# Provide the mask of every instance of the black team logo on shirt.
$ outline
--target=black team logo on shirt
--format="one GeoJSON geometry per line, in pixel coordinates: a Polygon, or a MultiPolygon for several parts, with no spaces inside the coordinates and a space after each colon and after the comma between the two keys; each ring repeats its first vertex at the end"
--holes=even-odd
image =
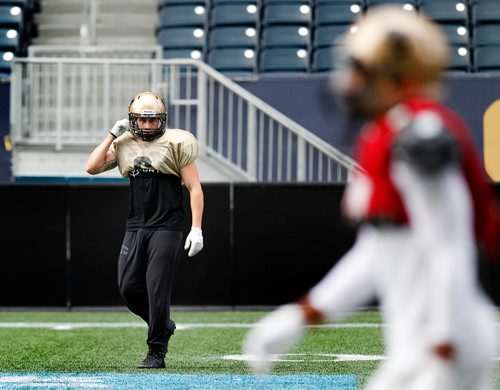
{"type": "Polygon", "coordinates": [[[161,173],[153,167],[151,161],[148,157],[142,156],[134,159],[134,170],[130,171],[129,174],[130,176],[135,177],[141,174],[142,173],[161,173]]]}

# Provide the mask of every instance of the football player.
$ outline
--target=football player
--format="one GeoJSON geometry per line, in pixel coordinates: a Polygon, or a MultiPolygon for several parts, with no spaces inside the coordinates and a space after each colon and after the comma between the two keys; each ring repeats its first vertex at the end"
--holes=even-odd
{"type": "Polygon", "coordinates": [[[169,340],[175,329],[175,323],[170,318],[170,300],[174,273],[181,251],[184,220],[182,205],[182,182],[189,191],[192,216],[192,227],[186,239],[184,249],[189,249],[188,256],[193,256],[203,249],[202,222],[204,199],[195,161],[198,153],[197,141],[190,132],[178,129],[166,129],[166,108],[163,98],[154,92],[143,92],[136,95],[129,104],[129,118],[117,121],[104,141],[90,154],[86,167],[87,173],[98,174],[117,166],[123,177],[128,177],[130,181],[129,213],[126,224],[126,231],[118,262],[118,282],[120,294],[130,310],[142,318],[148,325],[147,342],[149,349],[146,357],[137,368],[163,368],[169,340]]]}
{"type": "Polygon", "coordinates": [[[442,74],[447,65],[448,45],[439,28],[421,15],[386,6],[371,10],[357,25],[357,32],[346,34],[341,50],[341,65],[333,80],[338,94],[354,116],[363,116],[371,121],[362,130],[357,142],[356,157],[363,171],[347,184],[342,206],[345,215],[360,224],[358,236],[353,247],[303,299],[283,306],[265,317],[247,334],[243,349],[251,357],[250,367],[258,372],[269,372],[274,355],[285,352],[301,339],[305,325],[342,319],[346,314],[378,298],[382,315],[388,326],[384,328],[387,359],[368,382],[367,390],[484,390],[492,388],[492,358],[496,347],[491,308],[478,284],[476,266],[479,251],[494,253],[497,240],[496,209],[486,176],[481,166],[468,131],[460,118],[439,102],[442,74]]]}

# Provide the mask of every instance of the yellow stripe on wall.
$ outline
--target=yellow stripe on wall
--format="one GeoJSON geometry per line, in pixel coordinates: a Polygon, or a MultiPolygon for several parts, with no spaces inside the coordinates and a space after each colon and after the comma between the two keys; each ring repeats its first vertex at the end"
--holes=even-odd
{"type": "Polygon", "coordinates": [[[484,127],[483,132],[484,161],[486,170],[491,179],[496,182],[500,182],[500,99],[492,103],[485,112],[483,118],[484,127]]]}

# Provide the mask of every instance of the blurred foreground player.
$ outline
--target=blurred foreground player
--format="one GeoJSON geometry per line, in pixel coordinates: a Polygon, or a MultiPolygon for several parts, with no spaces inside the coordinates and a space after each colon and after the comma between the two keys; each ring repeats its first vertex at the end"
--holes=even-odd
{"type": "Polygon", "coordinates": [[[148,325],[148,353],[144,361],[138,364],[138,368],[164,368],[168,342],[175,329],[175,324],[170,318],[170,300],[174,273],[181,251],[184,218],[182,206],[182,181],[189,191],[192,216],[192,228],[185,242],[185,249],[189,249],[189,257],[194,256],[204,247],[201,228],[204,198],[195,162],[198,152],[197,141],[191,133],[177,129],[166,129],[166,108],[162,97],[152,92],[143,92],[134,97],[129,107],[129,118],[117,121],[106,138],[90,155],[85,169],[91,174],[97,174],[118,166],[122,176],[130,178],[130,203],[125,235],[118,263],[118,282],[121,295],[129,309],[143,319],[148,325]]]}
{"type": "Polygon", "coordinates": [[[324,278],[300,301],[283,306],[261,320],[249,333],[244,342],[244,352],[253,358],[250,364],[255,372],[267,372],[272,366],[272,355],[286,352],[303,336],[304,325],[341,319],[348,312],[367,304],[375,297],[379,298],[381,311],[386,322],[385,341],[388,358],[369,381],[367,390],[468,390],[491,389],[492,359],[496,345],[490,306],[478,285],[476,265],[479,250],[492,252],[496,241],[496,213],[488,184],[463,123],[455,114],[437,102],[438,84],[447,62],[447,44],[440,31],[428,21],[415,14],[392,8],[383,7],[372,11],[358,25],[358,32],[345,37],[344,66],[335,77],[339,95],[356,116],[362,115],[372,120],[362,131],[357,144],[357,160],[365,170],[348,183],[343,202],[343,210],[346,216],[361,224],[355,245],[324,278]]]}

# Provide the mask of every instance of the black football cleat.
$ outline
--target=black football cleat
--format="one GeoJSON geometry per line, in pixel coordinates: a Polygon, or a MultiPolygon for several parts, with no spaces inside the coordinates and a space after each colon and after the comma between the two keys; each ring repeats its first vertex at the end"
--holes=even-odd
{"type": "Polygon", "coordinates": [[[145,359],[137,365],[137,368],[142,369],[158,369],[165,368],[165,353],[150,350],[147,355],[145,359]]]}

